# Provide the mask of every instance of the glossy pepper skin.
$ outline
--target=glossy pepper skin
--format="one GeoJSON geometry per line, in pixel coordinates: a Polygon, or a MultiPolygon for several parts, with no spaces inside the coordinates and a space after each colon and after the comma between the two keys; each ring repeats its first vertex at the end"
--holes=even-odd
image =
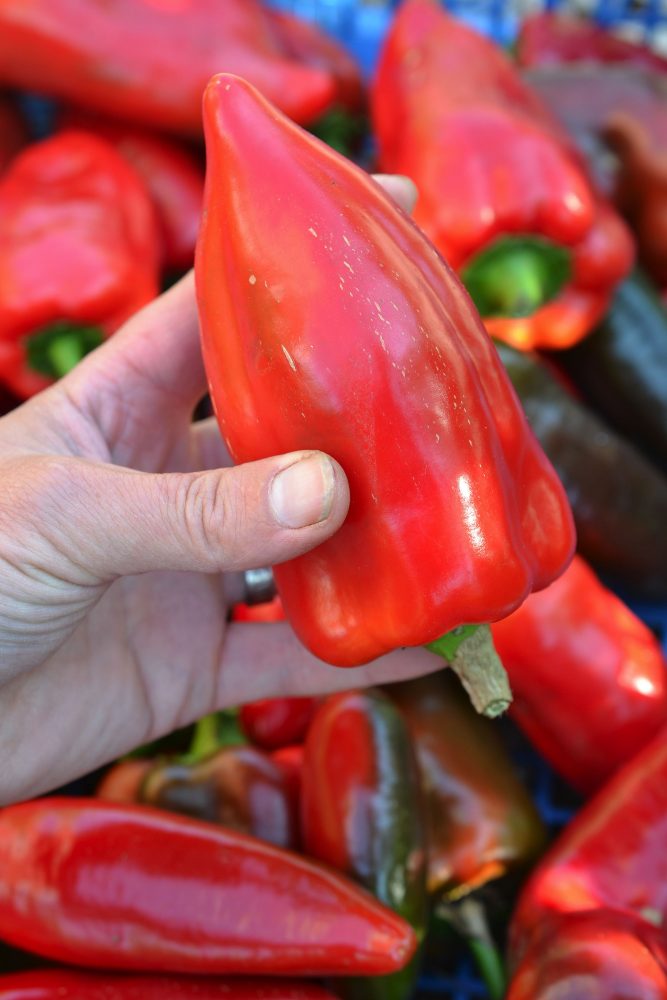
{"type": "MultiPolygon", "coordinates": [[[[667,858],[664,849],[667,828],[667,729],[663,729],[659,735],[616,774],[573,820],[543,858],[524,888],[510,928],[510,949],[515,963],[521,960],[526,951],[539,936],[541,927],[549,927],[551,920],[567,914],[615,910],[650,927],[663,927],[667,913],[667,858]]],[[[664,930],[659,936],[664,941],[664,930]]]]}
{"type": "Polygon", "coordinates": [[[311,697],[301,698],[278,698],[261,700],[241,707],[239,714],[240,724],[245,734],[252,743],[267,750],[272,750],[304,741],[310,723],[319,703],[319,699],[311,697]]]}
{"type": "Polygon", "coordinates": [[[201,136],[201,97],[210,76],[222,70],[244,74],[291,117],[303,123],[314,120],[334,99],[337,85],[330,73],[302,64],[285,55],[260,0],[185,0],[177,5],[156,4],[148,0],[108,0],[104,3],[91,3],[87,0],[0,0],[0,79],[15,86],[49,94],[109,115],[180,134],[201,136]]]}
{"type": "Polygon", "coordinates": [[[411,927],[348,881],[299,856],[221,827],[143,807],[95,800],[50,798],[7,807],[0,814],[0,937],[7,942],[52,959],[87,967],[206,974],[290,975],[353,974],[369,975],[394,971],[409,961],[416,944],[411,927]]]}
{"type": "Polygon", "coordinates": [[[648,46],[635,43],[622,38],[587,18],[574,16],[552,11],[542,11],[523,19],[516,43],[516,57],[520,65],[527,67],[575,63],[626,64],[645,68],[662,73],[667,73],[667,60],[648,46]]]}
{"type": "Polygon", "coordinates": [[[576,555],[566,572],[545,590],[530,596],[518,610],[492,626],[494,644],[509,675],[514,697],[510,714],[553,768],[583,794],[591,794],[648,742],[667,722],[667,664],[656,636],[613,592],[606,588],[585,561],[576,555]],[[582,719],[582,696],[585,700],[585,715],[582,719]]]}
{"type": "Polygon", "coordinates": [[[333,995],[316,985],[286,980],[255,979],[251,980],[198,977],[154,976],[127,976],[78,972],[64,969],[47,969],[0,977],[0,1000],[333,1000],[333,995]]]}
{"type": "Polygon", "coordinates": [[[186,271],[193,266],[195,245],[201,217],[204,185],[204,170],[191,149],[171,138],[143,129],[86,114],[69,111],[60,122],[66,127],[80,128],[99,136],[114,146],[143,180],[153,201],[157,218],[161,247],[160,262],[163,269],[171,273],[186,271]]]}
{"type": "Polygon", "coordinates": [[[431,894],[457,900],[490,881],[529,864],[541,851],[545,842],[545,830],[535,807],[513,768],[491,722],[480,717],[472,708],[457,679],[447,671],[388,687],[387,694],[398,706],[406,721],[418,759],[424,796],[428,847],[428,889],[431,894]]]}
{"type": "Polygon", "coordinates": [[[612,910],[602,910],[589,913],[575,914],[550,922],[524,957],[512,978],[505,1000],[612,1000],[667,1000],[667,977],[664,959],[664,949],[657,936],[658,932],[647,924],[612,910]]]}
{"type": "Polygon", "coordinates": [[[195,268],[205,363],[220,428],[235,459],[240,462],[298,449],[322,449],[340,462],[349,480],[351,498],[348,518],[336,534],[314,551],[276,567],[274,573],[287,616],[305,645],[324,660],[342,666],[358,665],[394,648],[433,641],[456,625],[496,620],[562,571],[573,549],[572,519],[559,482],[527,428],[517,401],[464,289],[414,224],[363,171],[285,119],[246,82],[221,74],[208,85],[204,107],[208,162],[205,216],[198,243],[195,268]]]}
{"type": "MultiPolygon", "coordinates": [[[[310,855],[355,879],[414,926],[420,939],[424,934],[427,917],[426,869],[426,843],[418,769],[408,730],[397,708],[380,692],[370,690],[348,692],[327,698],[317,712],[310,727],[304,750],[301,802],[303,849],[310,855]]],[[[415,964],[392,976],[356,983],[353,996],[386,1000],[411,996],[419,970],[415,964]]]]}
{"type": "Polygon", "coordinates": [[[68,130],[34,145],[19,154],[0,181],[0,379],[22,399],[49,385],[53,379],[30,366],[28,355],[29,337],[59,322],[97,329],[101,338],[110,335],[129,317],[158,293],[158,239],[154,209],[141,179],[107,142],[82,132],[68,130]]]}
{"type": "Polygon", "coordinates": [[[538,98],[532,93],[499,47],[448,14],[433,0],[406,0],[399,8],[382,52],[371,92],[371,106],[382,170],[411,176],[420,191],[414,217],[453,268],[463,273],[483,250],[488,250],[499,238],[515,236],[533,237],[570,251],[570,274],[557,295],[526,315],[487,315],[484,323],[491,334],[520,348],[568,346],[585,336],[604,312],[614,287],[631,267],[634,251],[629,232],[610,206],[596,196],[574,148],[538,98]]]}
{"type": "Polygon", "coordinates": [[[227,828],[251,835],[279,847],[295,849],[298,845],[299,820],[292,791],[292,784],[285,770],[259,749],[248,746],[227,746],[202,760],[190,764],[177,761],[158,762],[144,777],[138,800],[148,805],[215,823],[227,828]]]}

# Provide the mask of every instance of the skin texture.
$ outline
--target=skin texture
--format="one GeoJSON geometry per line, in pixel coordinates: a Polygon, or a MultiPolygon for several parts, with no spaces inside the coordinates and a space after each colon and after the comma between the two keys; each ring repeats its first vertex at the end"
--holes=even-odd
{"type": "MultiPolygon", "coordinates": [[[[266,697],[323,693],[350,687],[351,675],[326,665],[304,650],[287,624],[226,623],[226,603],[240,598],[239,579],[232,571],[280,562],[316,545],[338,528],[347,512],[347,485],[340,466],[322,476],[318,462],[297,491],[301,518],[318,522],[295,529],[278,523],[268,500],[274,475],[301,456],[292,454],[231,469],[214,421],[191,425],[191,412],[206,388],[191,275],[138,315],[64,379],[0,420],[0,753],[0,802],[5,803],[41,793],[218,708],[266,697]],[[322,485],[328,485],[328,503],[323,503],[322,485]]],[[[441,661],[423,650],[398,651],[354,672],[355,686],[381,683],[438,669],[441,661]]],[[[414,200],[414,190],[393,178],[387,184],[408,204],[414,200]]]]}

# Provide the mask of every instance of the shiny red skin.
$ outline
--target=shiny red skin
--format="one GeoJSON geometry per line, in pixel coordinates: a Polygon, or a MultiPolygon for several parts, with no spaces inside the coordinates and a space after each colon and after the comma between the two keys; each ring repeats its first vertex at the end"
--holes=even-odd
{"type": "Polygon", "coordinates": [[[620,1000],[667,1000],[667,976],[665,972],[664,947],[658,937],[659,932],[648,923],[611,910],[602,910],[591,913],[575,914],[550,922],[524,957],[512,977],[505,1000],[620,1000]]]}
{"type": "Polygon", "coordinates": [[[286,57],[260,0],[181,0],[177,3],[156,3],[151,0],[106,0],[102,3],[85,0],[0,0],[0,79],[15,86],[60,97],[112,116],[187,135],[201,136],[201,100],[208,78],[223,70],[244,75],[296,120],[309,123],[330,105],[335,95],[336,83],[330,74],[286,57]]]}
{"type": "Polygon", "coordinates": [[[168,271],[185,271],[193,266],[195,245],[201,218],[204,184],[204,171],[193,151],[171,138],[131,126],[98,118],[91,115],[70,113],[65,116],[66,127],[77,127],[96,134],[112,144],[135,170],[145,183],[155,207],[160,234],[162,267],[168,271]]]}
{"type": "Polygon", "coordinates": [[[416,944],[411,927],[349,881],[297,855],[221,827],[145,807],[94,800],[50,798],[7,807],[0,814],[0,937],[8,943],[47,957],[86,967],[207,974],[291,975],[382,974],[401,968],[413,954],[416,944]]]}
{"type": "Polygon", "coordinates": [[[611,207],[599,200],[588,180],[578,154],[535,93],[530,91],[500,47],[448,14],[435,0],[405,0],[391,25],[371,91],[372,116],[377,137],[381,170],[409,175],[420,191],[413,217],[451,265],[458,271],[499,237],[523,235],[547,240],[571,250],[572,274],[557,297],[524,318],[486,317],[485,324],[490,333],[520,349],[567,347],[587,334],[605,311],[616,284],[628,273],[635,255],[630,233],[611,207]]]}
{"type": "Polygon", "coordinates": [[[239,720],[244,733],[251,742],[267,750],[273,750],[304,741],[310,723],[319,702],[319,698],[309,697],[301,698],[282,698],[266,699],[242,706],[239,713],[239,720]]]}
{"type": "Polygon", "coordinates": [[[282,769],[286,779],[293,804],[298,813],[300,809],[304,756],[304,746],[301,744],[292,746],[286,746],[274,751],[270,754],[271,760],[282,769]]]}
{"type": "Polygon", "coordinates": [[[28,141],[26,127],[21,117],[9,99],[0,96],[0,174],[2,174],[13,158],[28,141]]]}
{"type": "MultiPolygon", "coordinates": [[[[575,818],[546,854],[523,889],[510,929],[510,952],[517,962],[536,938],[540,927],[563,914],[612,909],[638,919],[644,918],[664,927],[667,916],[667,853],[664,848],[667,836],[667,728],[617,773],[575,818]]],[[[582,700],[579,724],[584,724],[588,705],[582,700]]]]}
{"type": "Polygon", "coordinates": [[[0,380],[17,396],[25,398],[50,384],[50,379],[28,368],[23,338],[60,319],[99,327],[105,336],[112,334],[122,323],[158,293],[158,238],[154,209],[142,180],[118,153],[104,140],[76,130],[60,133],[26,149],[15,159],[0,181],[0,380]]]}
{"type": "Polygon", "coordinates": [[[318,986],[303,982],[256,979],[251,980],[163,976],[124,976],[78,972],[64,969],[49,969],[10,975],[0,976],[0,1000],[334,1000],[333,995],[318,986]]]}
{"type": "Polygon", "coordinates": [[[274,622],[285,621],[286,617],[280,597],[276,596],[270,601],[255,605],[250,605],[240,602],[233,605],[231,617],[233,621],[246,622],[274,622]]]}
{"type": "Polygon", "coordinates": [[[520,65],[528,67],[580,62],[614,64],[623,63],[642,67],[663,73],[667,72],[667,60],[648,46],[635,43],[619,37],[590,19],[547,11],[542,11],[525,18],[522,22],[516,44],[516,57],[520,65]]]}
{"type": "Polygon", "coordinates": [[[299,449],[322,449],[338,460],[347,474],[351,496],[348,517],[334,536],[309,553],[275,567],[274,574],[287,615],[303,643],[323,660],[342,666],[359,665],[397,647],[422,645],[457,625],[498,619],[517,606],[532,589],[547,585],[568,563],[575,542],[570,511],[561,485],[529,429],[502,365],[462,286],[414,224],[364,171],[288,121],[246,82],[221,74],[208,85],[204,108],[208,160],[206,210],[198,244],[195,269],[205,359],[211,394],[223,435],[236,461],[247,461],[299,449]]]}
{"type": "Polygon", "coordinates": [[[495,646],[509,676],[514,698],[510,713],[551,766],[578,790],[590,795],[649,741],[667,722],[667,663],[655,635],[615,594],[608,590],[582,558],[576,555],[565,573],[545,590],[531,596],[511,616],[491,626],[495,646]]]}

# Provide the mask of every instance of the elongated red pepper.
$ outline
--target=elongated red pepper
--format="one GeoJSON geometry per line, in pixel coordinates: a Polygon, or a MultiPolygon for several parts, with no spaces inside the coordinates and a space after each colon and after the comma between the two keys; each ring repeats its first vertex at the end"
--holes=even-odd
{"type": "Polygon", "coordinates": [[[573,16],[562,12],[542,11],[524,19],[520,28],[515,49],[518,62],[527,67],[579,62],[611,64],[623,63],[645,68],[667,74],[667,60],[647,45],[640,44],[622,38],[588,18],[573,16]]]}
{"type": "Polygon", "coordinates": [[[545,846],[545,830],[535,807],[511,764],[491,722],[480,717],[474,712],[455,677],[446,672],[391,686],[386,691],[397,704],[405,718],[419,762],[426,811],[428,854],[428,888],[430,893],[457,900],[492,880],[531,864],[545,846]]]}
{"type": "Polygon", "coordinates": [[[62,132],[27,149],[16,158],[0,182],[0,379],[16,395],[24,398],[45,387],[119,327],[133,313],[158,293],[158,239],[153,205],[139,176],[107,142],[79,131],[62,132]]]}
{"type": "Polygon", "coordinates": [[[28,951],[81,966],[152,971],[265,975],[377,974],[399,970],[415,952],[415,936],[407,924],[349,881],[298,856],[220,827],[144,807],[93,800],[53,798],[8,807],[0,813],[0,938],[28,951]]]}
{"type": "Polygon", "coordinates": [[[12,975],[0,976],[0,1000],[334,1000],[333,995],[318,986],[307,983],[284,980],[256,979],[250,980],[195,977],[141,976],[126,976],[84,973],[62,969],[49,969],[12,975]]]}
{"type": "Polygon", "coordinates": [[[330,72],[299,63],[285,54],[272,23],[259,0],[182,0],[177,4],[156,3],[151,0],[107,0],[102,4],[81,0],[0,0],[0,79],[15,86],[51,94],[104,113],[177,133],[199,136],[201,132],[201,97],[210,76],[223,70],[244,74],[287,114],[302,123],[314,120],[335,99],[336,83],[330,72]]]}
{"type": "Polygon", "coordinates": [[[460,272],[491,333],[521,349],[568,346],[585,336],[605,311],[614,288],[631,268],[634,250],[629,232],[611,207],[598,198],[572,145],[537,97],[528,89],[499,46],[447,14],[436,0],[404,0],[391,27],[370,97],[382,169],[411,176],[420,191],[414,217],[449,263],[460,272]]]}
{"type": "Polygon", "coordinates": [[[350,483],[350,513],[338,532],[315,550],[274,568],[287,615],[305,645],[326,661],[344,666],[358,665],[394,648],[431,642],[461,623],[487,622],[510,612],[531,589],[547,585],[568,563],[574,542],[570,513],[561,485],[530,432],[496,353],[460,284],[419,230],[368,175],[286,119],[245,81],[219,74],[207,88],[204,111],[208,154],[206,209],[197,249],[196,272],[205,361],[220,428],[236,461],[246,461],[299,449],[321,449],[340,461],[350,483]]]}
{"type": "Polygon", "coordinates": [[[667,665],[657,638],[615,594],[608,590],[580,557],[576,557],[562,576],[542,592],[530,596],[516,612],[492,626],[493,640],[509,676],[515,698],[511,708],[512,715],[533,743],[559,774],[584,793],[591,793],[647,743],[667,722],[667,665]],[[585,701],[585,711],[582,715],[582,697],[585,701]]]}
{"type": "Polygon", "coordinates": [[[27,133],[25,125],[14,105],[7,98],[0,96],[0,174],[2,174],[13,158],[27,142],[27,133]]]}
{"type": "Polygon", "coordinates": [[[194,154],[185,144],[179,144],[172,139],[145,130],[89,115],[70,111],[61,120],[67,128],[76,127],[100,136],[115,147],[143,180],[152,198],[156,211],[161,243],[161,266],[169,272],[185,271],[193,266],[195,245],[201,217],[204,183],[204,171],[194,154]]]}
{"type": "MultiPolygon", "coordinates": [[[[645,748],[618,772],[577,816],[541,861],[523,890],[511,927],[510,944],[514,964],[518,963],[552,920],[562,915],[608,910],[614,910],[652,926],[664,928],[667,917],[667,856],[664,847],[667,830],[667,727],[645,748]]],[[[582,721],[585,717],[586,704],[582,703],[582,721]]]]}

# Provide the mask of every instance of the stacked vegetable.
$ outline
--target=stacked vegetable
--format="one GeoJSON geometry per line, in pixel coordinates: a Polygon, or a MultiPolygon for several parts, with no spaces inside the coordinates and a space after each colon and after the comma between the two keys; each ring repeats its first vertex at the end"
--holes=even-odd
{"type": "MultiPolygon", "coordinates": [[[[667,713],[666,663],[657,639],[606,582],[632,596],[667,599],[667,315],[648,278],[631,273],[638,238],[640,261],[662,282],[659,255],[647,232],[647,200],[661,173],[652,161],[650,187],[637,180],[648,161],[661,88],[653,87],[639,138],[615,111],[587,129],[622,153],[615,181],[588,164],[561,122],[503,52],[428,0],[403,0],[393,21],[368,98],[380,170],[408,174],[420,190],[414,221],[357,165],[299,126],[327,135],[320,115],[331,110],[338,143],[342,116],[357,116],[363,104],[361,76],[349,56],[313,27],[249,0],[192,0],[173,6],[125,0],[0,0],[0,82],[57,98],[53,135],[32,144],[9,96],[0,106],[0,379],[11,403],[46,388],[194,262],[204,351],[214,411],[234,460],[249,461],[291,450],[321,448],[342,463],[350,485],[350,511],[344,526],[324,545],[274,569],[280,598],[260,613],[263,621],[288,618],[304,645],[326,662],[351,669],[397,647],[424,645],[454,669],[385,689],[351,690],[331,697],[271,700],[203,720],[176,753],[168,741],[114,765],[93,798],[48,798],[6,807],[0,814],[0,938],[13,947],[72,967],[0,976],[0,998],[125,997],[409,998],[435,947],[452,948],[452,928],[468,942],[493,997],[505,995],[502,930],[483,916],[492,885],[506,917],[521,891],[508,939],[511,1000],[562,995],[657,997],[667,996],[667,948],[661,847],[667,713]],[[511,727],[476,714],[508,714],[560,776],[590,802],[520,887],[549,837],[504,745],[511,727]],[[207,168],[201,166],[202,98],[207,168]]],[[[665,73],[660,58],[595,30],[542,18],[527,23],[517,49],[524,66],[589,56],[608,64],[635,63],[651,81],[665,73]]]]}

